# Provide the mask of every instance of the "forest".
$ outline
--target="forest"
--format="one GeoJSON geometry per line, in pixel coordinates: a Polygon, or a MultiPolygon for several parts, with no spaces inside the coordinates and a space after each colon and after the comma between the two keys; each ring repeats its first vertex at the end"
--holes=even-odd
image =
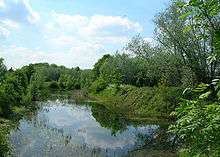
{"type": "Polygon", "coordinates": [[[68,68],[64,66],[59,66],[55,64],[42,63],[30,64],[18,69],[8,69],[4,64],[4,59],[0,59],[0,156],[6,156],[10,150],[6,139],[6,135],[12,122],[12,117],[23,110],[28,109],[30,104],[33,102],[46,99],[52,93],[58,91],[80,91],[82,95],[96,101],[101,102],[106,105],[109,109],[114,110],[124,115],[129,119],[142,120],[150,117],[167,119],[172,122],[169,128],[169,132],[175,134],[175,138],[181,145],[178,150],[178,155],[181,156],[203,157],[207,156],[220,157],[220,64],[220,0],[197,0],[181,1],[170,1],[170,5],[164,10],[156,15],[154,20],[155,28],[155,43],[149,43],[139,34],[135,36],[126,44],[122,50],[117,51],[114,55],[106,54],[96,62],[92,69],[68,68]]]}

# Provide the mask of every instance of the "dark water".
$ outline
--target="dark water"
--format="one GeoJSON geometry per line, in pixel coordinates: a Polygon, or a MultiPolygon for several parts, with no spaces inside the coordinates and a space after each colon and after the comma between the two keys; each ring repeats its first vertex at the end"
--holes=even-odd
{"type": "Polygon", "coordinates": [[[51,157],[80,157],[101,156],[103,157],[110,156],[170,156],[174,155],[170,151],[172,141],[172,137],[166,133],[167,126],[156,124],[139,124],[128,121],[121,116],[116,114],[97,104],[85,103],[81,103],[77,104],[66,100],[52,100],[38,103],[38,109],[23,117],[18,123],[18,127],[10,132],[9,136],[9,140],[13,148],[12,152],[13,156],[26,157],[42,157],[46,156],[51,157]]]}

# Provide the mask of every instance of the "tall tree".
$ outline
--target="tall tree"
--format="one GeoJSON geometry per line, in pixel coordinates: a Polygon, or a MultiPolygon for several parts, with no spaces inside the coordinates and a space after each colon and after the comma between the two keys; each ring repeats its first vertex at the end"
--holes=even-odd
{"type": "Polygon", "coordinates": [[[186,66],[189,66],[196,75],[199,82],[206,82],[210,80],[216,72],[217,64],[214,68],[209,63],[207,59],[213,52],[211,39],[207,37],[209,33],[205,27],[194,27],[197,22],[194,17],[186,18],[188,14],[189,14],[187,10],[179,9],[179,5],[180,1],[174,1],[165,11],[160,13],[155,20],[156,27],[156,35],[158,40],[165,48],[169,49],[172,53],[177,54],[181,56],[182,60],[186,66]]]}

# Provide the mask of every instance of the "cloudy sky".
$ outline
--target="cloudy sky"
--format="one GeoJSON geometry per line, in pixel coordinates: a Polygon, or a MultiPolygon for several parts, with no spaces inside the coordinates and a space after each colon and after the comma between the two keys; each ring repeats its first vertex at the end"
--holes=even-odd
{"type": "Polygon", "coordinates": [[[152,40],[154,27],[152,20],[153,20],[155,14],[165,8],[169,0],[85,0],[0,0],[0,57],[3,57],[8,68],[10,67],[17,68],[30,63],[43,62],[55,63],[59,65],[64,65],[68,67],[73,67],[78,66],[81,68],[91,68],[94,63],[104,54],[109,53],[113,54],[118,49],[120,50],[131,37],[139,33],[150,41],[152,40]]]}

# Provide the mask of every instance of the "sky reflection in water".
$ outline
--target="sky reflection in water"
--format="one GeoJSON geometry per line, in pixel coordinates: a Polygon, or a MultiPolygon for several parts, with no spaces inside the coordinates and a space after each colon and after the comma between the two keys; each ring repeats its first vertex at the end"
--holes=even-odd
{"type": "MultiPolygon", "coordinates": [[[[103,115],[103,110],[99,108],[96,109],[94,105],[92,106],[83,104],[77,105],[74,103],[70,103],[63,101],[56,100],[56,101],[41,102],[38,106],[41,106],[36,115],[35,115],[29,119],[24,118],[19,121],[19,129],[10,132],[9,139],[14,149],[16,156],[28,157],[33,156],[39,157],[44,156],[52,156],[50,157],[59,156],[59,157],[66,156],[120,156],[125,154],[144,144],[144,139],[153,136],[153,133],[160,127],[157,125],[149,125],[137,127],[127,124],[120,130],[114,134],[112,128],[117,128],[124,124],[114,124],[117,123],[122,123],[119,118],[114,118],[117,122],[108,122],[113,126],[105,127],[102,126],[108,125],[106,121],[106,117],[94,117],[94,115],[98,116],[103,115]],[[102,118],[105,119],[102,123],[102,118]]],[[[108,120],[111,121],[111,115],[108,120]]]]}

